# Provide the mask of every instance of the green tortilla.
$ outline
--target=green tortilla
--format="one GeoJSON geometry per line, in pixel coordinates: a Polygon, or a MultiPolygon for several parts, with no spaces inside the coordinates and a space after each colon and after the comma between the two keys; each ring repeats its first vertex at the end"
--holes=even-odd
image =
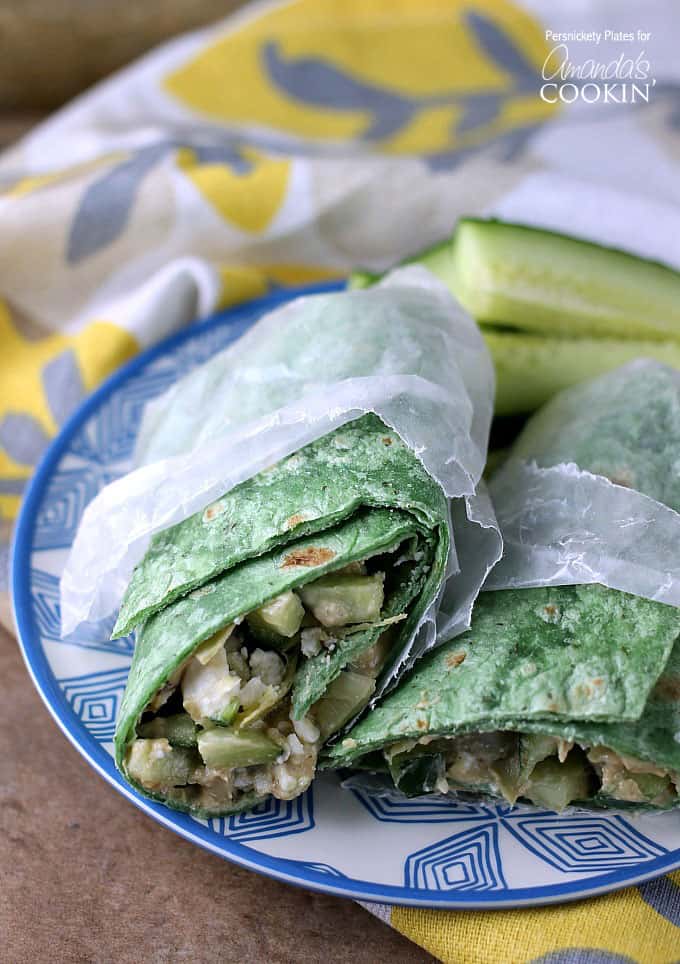
{"type": "Polygon", "coordinates": [[[536,461],[540,467],[549,467],[564,462],[574,462],[583,470],[607,477],[613,482],[638,491],[680,513],[680,473],[677,468],[680,451],[680,374],[669,367],[642,360],[600,377],[561,392],[530,419],[512,448],[511,454],[514,458],[536,461]]]}
{"type": "MultiPolygon", "coordinates": [[[[137,626],[137,644],[117,723],[115,738],[116,764],[139,791],[154,797],[125,771],[126,751],[135,738],[136,726],[150,700],[205,640],[275,597],[356,562],[407,547],[418,561],[406,567],[410,577],[398,580],[386,596],[381,618],[399,616],[384,673],[404,659],[421,617],[436,596],[444,578],[449,549],[448,506],[442,490],[427,473],[415,454],[377,416],[367,415],[345,425],[232,490],[212,506],[157,536],[132,577],[115,633],[137,626]]],[[[346,666],[374,644],[384,628],[367,626],[350,633],[331,651],[299,661],[292,689],[293,715],[299,720],[346,666]]],[[[207,811],[179,801],[164,800],[172,806],[199,814],[207,811]]],[[[255,799],[247,797],[235,809],[251,806],[255,799]]]]}
{"type": "Polygon", "coordinates": [[[599,586],[579,586],[484,592],[476,603],[471,630],[422,659],[407,679],[349,732],[343,741],[328,750],[327,759],[334,766],[348,766],[365,754],[399,740],[442,735],[510,729],[531,729],[567,737],[583,725],[593,733],[600,727],[614,738],[624,723],[631,730],[644,712],[654,686],[663,672],[680,631],[680,612],[670,607],[599,586]]]}
{"type": "MultiPolygon", "coordinates": [[[[598,585],[500,589],[479,596],[470,631],[424,659],[406,680],[326,754],[325,766],[375,766],[369,755],[403,741],[464,735],[512,733],[522,735],[547,736],[588,748],[607,747],[621,757],[680,774],[680,609],[598,585]]],[[[680,447],[680,384],[676,371],[643,361],[560,393],[530,420],[510,452],[510,457],[548,467],[567,462],[659,501],[677,512],[680,508],[680,475],[677,470],[680,447]]],[[[428,778],[416,784],[431,791],[436,783],[433,759],[425,760],[427,742],[405,751],[412,774],[428,778]]],[[[579,803],[613,806],[621,802],[599,792],[579,803]]],[[[517,538],[532,546],[531,513],[527,512],[517,538]]],[[[502,487],[496,504],[503,521],[502,487]]],[[[565,564],[560,554],[550,565],[565,564]]],[[[665,795],[663,805],[678,805],[665,795]]]]}

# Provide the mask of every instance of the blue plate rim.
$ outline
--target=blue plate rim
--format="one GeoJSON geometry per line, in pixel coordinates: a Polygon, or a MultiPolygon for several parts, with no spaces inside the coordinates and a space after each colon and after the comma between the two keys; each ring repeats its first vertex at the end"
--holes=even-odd
{"type": "Polygon", "coordinates": [[[51,715],[64,735],[93,768],[124,797],[163,826],[204,849],[245,868],[283,882],[318,892],[365,902],[439,909],[474,910],[508,909],[566,902],[599,895],[641,883],[680,867],[680,848],[644,863],[644,870],[638,873],[626,868],[583,880],[548,885],[540,888],[518,888],[508,892],[487,891],[482,898],[476,893],[431,891],[422,896],[412,887],[369,883],[349,878],[330,877],[306,866],[290,867],[294,860],[269,856],[224,836],[220,837],[220,846],[214,842],[215,833],[191,818],[138,796],[120,777],[110,756],[91,735],[73,725],[70,711],[52,673],[39,640],[32,611],[30,583],[33,526],[41,500],[52,473],[69,441],[113,391],[133,375],[170,350],[202,333],[224,325],[236,324],[244,316],[266,311],[300,296],[340,290],[345,282],[327,282],[306,286],[276,289],[261,297],[193,322],[151,347],[141,352],[111,375],[78,406],[49,445],[29,482],[16,523],[10,561],[12,607],[21,651],[32,681],[51,715]]]}

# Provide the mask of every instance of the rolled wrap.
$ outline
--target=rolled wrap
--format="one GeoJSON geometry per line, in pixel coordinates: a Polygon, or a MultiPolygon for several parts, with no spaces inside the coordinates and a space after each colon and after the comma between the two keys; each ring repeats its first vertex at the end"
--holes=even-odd
{"type": "MultiPolygon", "coordinates": [[[[508,552],[491,575],[475,607],[471,630],[425,658],[402,684],[328,752],[327,766],[371,765],[384,773],[384,751],[404,740],[416,742],[405,758],[420,774],[411,790],[445,789],[453,753],[483,752],[468,740],[482,734],[519,733],[518,743],[506,742],[503,752],[521,753],[523,735],[549,736],[561,741],[563,754],[569,742],[593,751],[591,792],[576,802],[586,806],[677,806],[680,793],[680,611],[675,604],[679,566],[680,375],[662,365],[642,360],[560,394],[530,420],[490,484],[508,552]],[[454,742],[436,744],[438,736],[454,742]]],[[[497,774],[477,790],[494,796],[502,794],[503,778],[497,774]]]]}
{"type": "Polygon", "coordinates": [[[320,731],[304,745],[310,757],[333,731],[324,729],[318,702],[343,703],[334,684],[361,675],[365,701],[379,692],[436,639],[438,613],[441,633],[463,631],[481,583],[500,554],[500,535],[480,478],[485,458],[493,387],[492,369],[478,330],[447,293],[423,272],[408,271],[369,292],[304,298],[262,320],[240,341],[185,378],[145,413],[137,447],[138,469],[102,491],[85,515],[61,586],[65,609],[73,622],[109,611],[131,561],[147,546],[126,588],[114,634],[136,631],[137,643],[115,736],[116,764],[139,791],[192,813],[213,815],[243,809],[273,792],[287,799],[301,791],[312,777],[267,786],[268,775],[286,764],[286,748],[266,766],[247,762],[229,769],[234,788],[208,787],[196,746],[211,728],[216,742],[225,734],[283,729],[295,752],[295,735],[320,731]],[[238,638],[251,665],[254,647],[268,652],[269,643],[253,640],[248,614],[293,590],[303,597],[315,581],[365,561],[370,574],[386,573],[380,618],[328,631],[320,652],[301,647],[301,628],[281,655],[286,667],[270,710],[256,718],[242,705],[234,719],[196,719],[188,746],[165,743],[165,715],[186,717],[185,674],[214,642],[224,659],[218,634],[231,632],[226,649],[238,638]],[[178,759],[179,782],[161,786],[140,778],[135,753],[142,742],[149,774],[166,752],[178,759]],[[257,785],[244,787],[256,770],[257,785]]]}

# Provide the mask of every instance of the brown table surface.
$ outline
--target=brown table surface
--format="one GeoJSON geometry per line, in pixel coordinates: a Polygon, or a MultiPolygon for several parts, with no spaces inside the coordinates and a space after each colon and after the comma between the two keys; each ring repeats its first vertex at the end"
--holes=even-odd
{"type": "Polygon", "coordinates": [[[123,798],[92,770],[56,727],[31,682],[14,639],[0,629],[0,675],[4,690],[0,737],[0,960],[8,962],[111,962],[147,964],[158,962],[353,962],[425,962],[432,958],[351,901],[307,892],[246,871],[204,851],[162,827],[123,798]]]}
{"type": "MultiPolygon", "coordinates": [[[[97,962],[121,964],[164,964],[168,962],[269,962],[353,962],[425,962],[433,959],[351,901],[312,893],[262,877],[221,860],[182,839],[145,816],[99,777],[58,730],[32,685],[14,639],[0,627],[0,677],[4,685],[0,731],[0,960],[13,964],[51,962],[97,962]]],[[[11,142],[38,119],[36,114],[0,114],[0,146],[11,142]]]]}

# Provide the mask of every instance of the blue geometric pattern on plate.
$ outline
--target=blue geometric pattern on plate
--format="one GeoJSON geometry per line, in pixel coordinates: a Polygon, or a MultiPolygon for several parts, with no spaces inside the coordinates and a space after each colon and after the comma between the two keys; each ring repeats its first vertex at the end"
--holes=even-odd
{"type": "Polygon", "coordinates": [[[485,826],[474,827],[467,831],[456,834],[410,855],[405,863],[405,885],[431,890],[446,891],[454,890],[483,891],[505,889],[507,885],[503,875],[498,836],[498,827],[494,822],[485,826]]]}
{"type": "Polygon", "coordinates": [[[387,823],[436,823],[487,819],[492,815],[492,811],[483,805],[475,804],[454,803],[444,797],[422,798],[406,798],[397,794],[384,793],[378,796],[362,790],[352,789],[352,793],[376,820],[387,823]]]}
{"type": "MultiPolygon", "coordinates": [[[[146,812],[186,838],[246,867],[310,888],[371,901],[441,907],[519,906],[582,896],[641,881],[680,866],[680,813],[626,819],[619,815],[577,813],[561,816],[527,807],[369,795],[359,788],[342,792],[334,779],[320,778],[304,796],[291,802],[272,800],[249,812],[206,823],[139,797],[116,772],[111,755],[115,719],[134,645],[133,637],[110,641],[113,617],[81,627],[65,641],[60,638],[59,575],[84,508],[100,487],[127,470],[143,404],[243,333],[263,313],[289,300],[291,293],[280,292],[196,325],[132,361],[92,395],[64,426],[29,484],[17,527],[13,567],[13,591],[20,642],[39,691],[63,731],[103,777],[146,812]]],[[[639,888],[641,896],[672,921],[677,914],[677,886],[662,881],[639,888]]]]}
{"type": "Polygon", "coordinates": [[[601,817],[582,813],[575,816],[544,814],[503,821],[508,830],[530,851],[557,869],[565,873],[601,872],[634,865],[667,854],[667,849],[658,845],[636,829],[620,815],[601,817]]]}
{"type": "Polygon", "coordinates": [[[82,624],[76,631],[62,638],[61,629],[59,587],[59,579],[50,573],[34,569],[31,572],[32,604],[35,619],[42,637],[53,642],[73,645],[85,648],[131,656],[134,649],[134,639],[132,635],[113,640],[109,638],[115,621],[112,617],[93,623],[82,624]]]}
{"type": "Polygon", "coordinates": [[[59,683],[66,699],[76,716],[98,742],[109,742],[113,740],[116,717],[127,679],[128,668],[104,672],[94,673],[72,678],[60,679],[59,683]]]}
{"type": "Polygon", "coordinates": [[[230,839],[246,842],[303,833],[314,827],[313,798],[312,790],[308,791],[290,802],[271,798],[248,811],[222,818],[213,818],[207,822],[215,833],[228,835],[230,839]]]}
{"type": "Polygon", "coordinates": [[[78,524],[85,507],[109,479],[102,479],[100,473],[88,468],[82,468],[55,473],[47,490],[44,506],[38,516],[36,524],[35,549],[46,549],[69,548],[73,541],[78,524]]]}

